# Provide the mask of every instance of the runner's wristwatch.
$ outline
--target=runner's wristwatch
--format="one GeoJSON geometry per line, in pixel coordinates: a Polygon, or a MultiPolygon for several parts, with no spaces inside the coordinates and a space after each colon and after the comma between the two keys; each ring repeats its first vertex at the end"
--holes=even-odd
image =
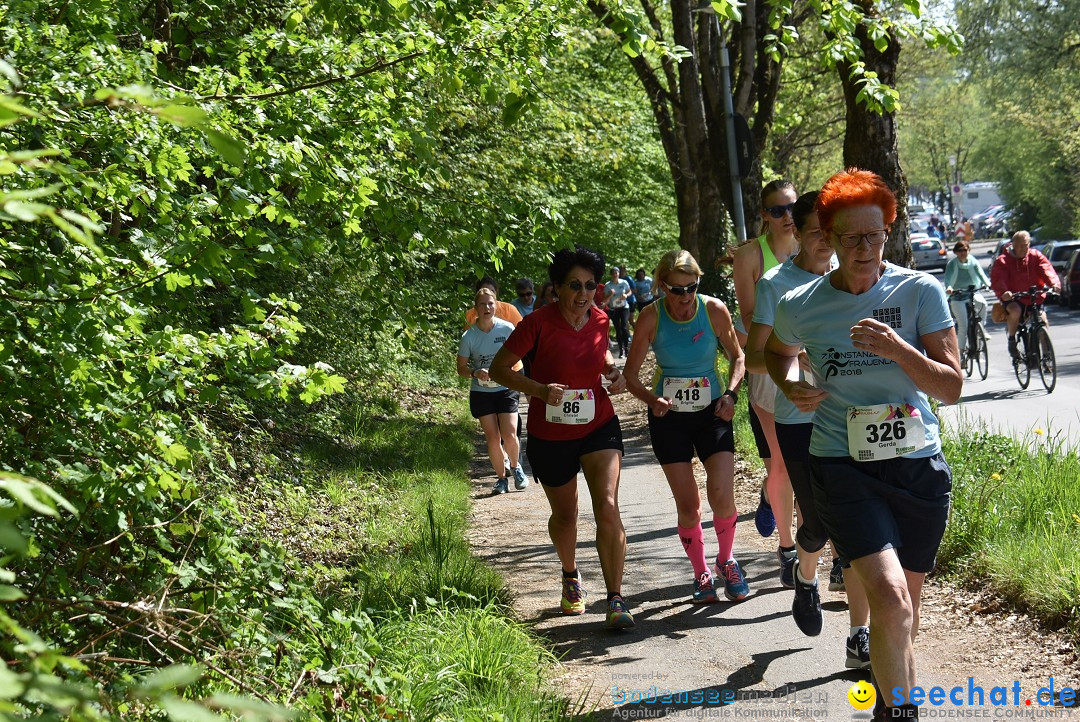
{"type": "Polygon", "coordinates": [[[723,392],[722,396],[729,396],[733,399],[733,403],[737,403],[738,399],[738,393],[731,389],[728,389],[723,392]]]}

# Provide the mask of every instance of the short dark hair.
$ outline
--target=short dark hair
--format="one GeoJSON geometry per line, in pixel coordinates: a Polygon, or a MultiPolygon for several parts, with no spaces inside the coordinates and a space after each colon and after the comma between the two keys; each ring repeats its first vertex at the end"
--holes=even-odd
{"type": "Polygon", "coordinates": [[[602,253],[577,244],[574,249],[565,248],[556,252],[548,269],[549,278],[556,287],[562,284],[573,267],[578,266],[591,271],[596,282],[600,284],[605,268],[605,260],[602,253]]]}
{"type": "Polygon", "coordinates": [[[485,286],[490,287],[498,294],[499,288],[495,279],[489,276],[485,275],[477,281],[474,287],[474,292],[485,286]]]}
{"type": "Polygon", "coordinates": [[[534,289],[534,285],[532,281],[528,278],[519,278],[516,283],[516,291],[530,290],[534,289]]]}
{"type": "Polygon", "coordinates": [[[797,229],[801,231],[810,215],[815,212],[815,206],[819,193],[818,191],[811,191],[804,194],[797,199],[792,212],[793,220],[797,229]]]}

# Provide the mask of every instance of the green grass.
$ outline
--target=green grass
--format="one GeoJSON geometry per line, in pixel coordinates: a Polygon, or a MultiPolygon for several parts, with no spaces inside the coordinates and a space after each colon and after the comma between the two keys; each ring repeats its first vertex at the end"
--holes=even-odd
{"type": "MultiPolygon", "coordinates": [[[[298,464],[302,478],[289,485],[264,484],[260,490],[274,503],[251,502],[259,511],[259,531],[279,539],[305,565],[296,584],[314,591],[335,622],[311,633],[302,652],[322,684],[340,685],[347,703],[362,718],[373,715],[390,719],[453,720],[461,719],[552,720],[565,718],[568,704],[551,694],[543,677],[555,660],[537,638],[511,619],[506,585],[499,575],[471,554],[465,535],[471,490],[464,472],[474,452],[475,422],[468,417],[462,393],[431,388],[400,403],[375,393],[365,404],[342,405],[333,432],[301,439],[298,464]]],[[[325,703],[325,695],[312,691],[297,700],[309,710],[325,703]]]]}
{"type": "Polygon", "coordinates": [[[1068,448],[1060,435],[1034,428],[1029,439],[1019,441],[966,424],[944,436],[944,452],[953,472],[953,503],[950,521],[938,558],[942,568],[965,582],[993,590],[1052,626],[1068,626],[1073,633],[1080,633],[1080,464],[1076,451],[1068,448]]]}

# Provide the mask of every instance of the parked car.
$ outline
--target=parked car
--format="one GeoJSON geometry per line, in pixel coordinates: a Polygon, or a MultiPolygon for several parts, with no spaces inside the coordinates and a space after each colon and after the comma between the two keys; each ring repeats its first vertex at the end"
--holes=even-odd
{"type": "Polygon", "coordinates": [[[932,268],[944,269],[949,259],[945,244],[939,239],[916,233],[911,235],[910,239],[914,263],[914,267],[919,270],[934,269],[932,268]]]}
{"type": "Polygon", "coordinates": [[[1061,303],[1071,309],[1080,308],[1080,247],[1073,250],[1062,273],[1060,274],[1062,287],[1060,298],[1061,303]]]}
{"type": "Polygon", "coordinates": [[[1075,240],[1057,240],[1048,242],[1042,249],[1043,254],[1050,260],[1051,264],[1059,275],[1064,271],[1065,267],[1068,262],[1073,250],[1080,248],[1080,239],[1075,240]]]}

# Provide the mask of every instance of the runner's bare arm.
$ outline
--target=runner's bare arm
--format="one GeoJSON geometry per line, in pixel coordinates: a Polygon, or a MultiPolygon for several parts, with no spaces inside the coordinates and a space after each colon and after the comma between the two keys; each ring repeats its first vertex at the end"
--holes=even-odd
{"type": "Polygon", "coordinates": [[[781,391],[798,409],[805,411],[813,411],[828,396],[827,392],[799,379],[799,356],[801,347],[785,344],[772,332],[765,343],[764,352],[765,364],[770,376],[781,391]]]}
{"type": "Polygon", "coordinates": [[[662,416],[670,409],[670,401],[653,393],[640,379],[640,369],[655,338],[658,318],[655,303],[640,311],[634,335],[624,368],[628,391],[635,397],[647,404],[657,416],[662,416]]]}
{"type": "Polygon", "coordinates": [[[736,249],[733,255],[733,269],[732,274],[739,314],[741,318],[745,329],[749,329],[751,325],[755,303],[755,285],[761,274],[761,266],[757,244],[753,242],[748,242],[736,249]]]}
{"type": "Polygon", "coordinates": [[[851,337],[855,348],[895,361],[923,392],[945,403],[953,403],[958,400],[962,391],[963,379],[960,367],[958,346],[954,326],[920,336],[920,341],[926,350],[926,354],[910,345],[888,325],[872,318],[865,318],[851,328],[851,337]]]}
{"type": "Polygon", "coordinates": [[[730,369],[728,381],[728,388],[734,392],[738,391],[745,375],[745,358],[734,329],[731,315],[726,305],[718,299],[710,298],[706,305],[714,329],[717,333],[717,337],[730,362],[730,369]]]}
{"type": "Polygon", "coordinates": [[[746,345],[746,367],[749,372],[762,374],[767,373],[764,357],[764,348],[767,340],[772,331],[772,326],[755,322],[750,327],[746,345]]]}
{"type": "Polygon", "coordinates": [[[519,366],[521,359],[503,346],[497,353],[490,366],[489,373],[491,379],[503,386],[542,399],[549,404],[559,403],[562,393],[567,387],[560,384],[542,384],[529,378],[514,368],[519,366]]]}

